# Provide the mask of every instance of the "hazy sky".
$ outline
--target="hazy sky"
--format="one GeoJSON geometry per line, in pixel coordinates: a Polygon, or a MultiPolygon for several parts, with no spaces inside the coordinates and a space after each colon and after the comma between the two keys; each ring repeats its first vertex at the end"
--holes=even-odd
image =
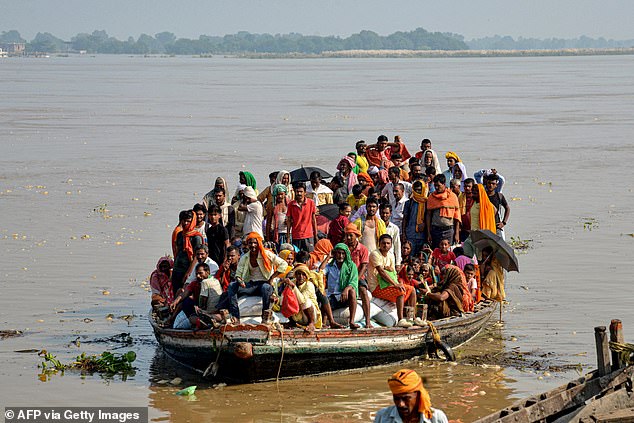
{"type": "Polygon", "coordinates": [[[399,30],[407,31],[422,27],[430,31],[452,32],[462,34],[468,39],[498,34],[503,35],[544,38],[575,38],[581,35],[619,39],[634,39],[634,0],[624,0],[427,0],[224,0],[2,0],[0,10],[0,32],[16,28],[26,39],[31,40],[37,32],[49,32],[65,40],[80,32],[91,32],[95,29],[104,29],[111,35],[120,39],[145,33],[151,35],[164,31],[174,32],[178,37],[193,38],[201,34],[220,35],[242,31],[272,34],[294,32],[310,35],[338,35],[345,36],[367,29],[385,35],[399,30]]]}

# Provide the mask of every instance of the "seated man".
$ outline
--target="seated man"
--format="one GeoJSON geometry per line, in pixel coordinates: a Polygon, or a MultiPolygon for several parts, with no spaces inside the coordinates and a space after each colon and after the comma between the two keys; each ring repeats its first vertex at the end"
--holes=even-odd
{"type": "Polygon", "coordinates": [[[416,302],[416,295],[414,294],[414,288],[410,285],[405,285],[399,282],[395,269],[395,260],[394,255],[390,250],[392,246],[392,237],[388,234],[383,234],[379,239],[379,248],[375,250],[370,254],[367,281],[369,289],[374,297],[396,303],[398,320],[396,327],[410,328],[413,324],[404,317],[404,304],[406,300],[409,307],[407,318],[413,321],[416,302]]]}
{"type": "Polygon", "coordinates": [[[250,232],[246,238],[246,244],[248,248],[248,253],[244,254],[239,260],[236,272],[236,281],[230,283],[227,293],[229,301],[229,312],[239,323],[240,315],[238,304],[238,297],[245,296],[262,296],[262,323],[269,323],[271,298],[274,293],[272,283],[274,279],[285,272],[288,266],[287,262],[269,250],[264,248],[261,235],[256,232],[250,232]]]}
{"type": "Polygon", "coordinates": [[[185,285],[189,284],[196,279],[196,275],[195,268],[198,264],[202,263],[206,263],[209,267],[211,275],[215,275],[219,268],[218,264],[209,257],[209,251],[207,245],[202,245],[197,247],[195,251],[195,256],[196,260],[192,262],[189,272],[189,276],[185,279],[185,285]]]}
{"type": "MultiPolygon", "coordinates": [[[[354,322],[356,312],[358,291],[358,269],[351,257],[350,250],[346,244],[339,243],[332,249],[333,259],[325,268],[324,272],[326,277],[326,286],[330,307],[333,309],[348,307],[350,312],[349,325],[351,329],[358,329],[359,325],[354,322]]],[[[331,320],[331,326],[333,326],[333,320],[331,320]]]]}
{"type": "Polygon", "coordinates": [[[188,321],[175,327],[177,329],[188,329],[193,326],[197,329],[202,329],[206,327],[200,320],[196,313],[196,307],[199,301],[202,282],[208,278],[210,273],[209,266],[205,263],[199,263],[195,268],[196,279],[184,287],[179,293],[170,306],[171,316],[169,320],[169,326],[173,325],[176,318],[181,311],[184,313],[188,321]]]}
{"type": "Polygon", "coordinates": [[[294,279],[285,278],[283,282],[286,286],[290,287],[295,295],[299,303],[300,309],[297,313],[289,317],[290,322],[295,325],[303,325],[307,333],[312,334],[316,328],[318,329],[322,327],[322,317],[316,295],[316,287],[310,280],[310,271],[306,265],[300,264],[293,269],[294,279]]]}

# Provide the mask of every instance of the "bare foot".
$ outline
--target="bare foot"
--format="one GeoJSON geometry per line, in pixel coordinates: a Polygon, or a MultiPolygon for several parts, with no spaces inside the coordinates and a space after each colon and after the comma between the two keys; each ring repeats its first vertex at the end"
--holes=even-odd
{"type": "Polygon", "coordinates": [[[353,322],[351,322],[349,326],[351,328],[349,329],[355,330],[361,327],[357,324],[353,322]]]}
{"type": "Polygon", "coordinates": [[[330,324],[330,328],[333,329],[339,329],[344,328],[344,326],[334,321],[331,321],[330,324]]]}
{"type": "Polygon", "coordinates": [[[366,328],[373,328],[374,326],[371,322],[370,320],[366,320],[366,328]]]}

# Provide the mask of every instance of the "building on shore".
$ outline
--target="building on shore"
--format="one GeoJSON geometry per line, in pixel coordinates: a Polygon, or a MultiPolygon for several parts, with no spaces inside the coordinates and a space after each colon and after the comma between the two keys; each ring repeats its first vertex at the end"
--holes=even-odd
{"type": "Polygon", "coordinates": [[[0,58],[5,58],[7,57],[7,53],[4,49],[0,47],[0,58]]]}
{"type": "Polygon", "coordinates": [[[0,50],[4,51],[8,56],[22,56],[26,54],[26,43],[2,43],[0,46],[0,50]]]}

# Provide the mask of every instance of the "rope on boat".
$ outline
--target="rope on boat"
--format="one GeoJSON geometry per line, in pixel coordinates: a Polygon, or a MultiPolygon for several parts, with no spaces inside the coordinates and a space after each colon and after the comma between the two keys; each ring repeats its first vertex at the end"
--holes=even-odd
{"type": "Polygon", "coordinates": [[[279,378],[281,373],[281,369],[284,357],[285,346],[284,341],[284,330],[282,326],[279,322],[275,322],[275,325],[281,336],[281,354],[280,361],[276,378],[276,383],[279,382],[279,378]]]}
{"type": "Polygon", "coordinates": [[[609,341],[609,346],[611,350],[620,354],[620,358],[622,362],[628,365],[634,364],[634,344],[628,343],[622,343],[609,341]]]}
{"type": "Polygon", "coordinates": [[[427,321],[427,325],[428,324],[433,337],[434,343],[438,344],[441,342],[441,338],[436,327],[429,321],[427,321]]]}

